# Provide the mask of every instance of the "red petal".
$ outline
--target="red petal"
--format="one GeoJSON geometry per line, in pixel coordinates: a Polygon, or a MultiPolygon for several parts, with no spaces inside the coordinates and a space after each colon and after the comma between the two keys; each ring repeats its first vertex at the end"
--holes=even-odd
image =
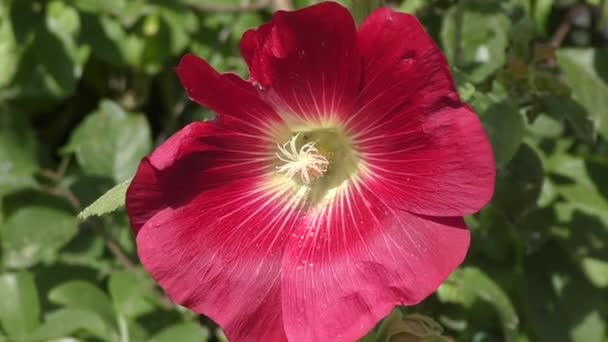
{"type": "Polygon", "coordinates": [[[281,113],[289,113],[297,117],[307,119],[337,116],[345,117],[350,114],[359,87],[361,63],[356,37],[356,28],[351,15],[344,7],[332,2],[326,2],[293,12],[277,12],[268,24],[262,25],[259,29],[246,32],[241,41],[242,54],[249,66],[251,77],[265,88],[261,93],[269,99],[281,113]]]}
{"type": "Polygon", "coordinates": [[[267,149],[272,145],[262,137],[248,135],[235,130],[229,125],[221,125],[199,122],[188,125],[171,137],[154,151],[151,156],[142,162],[127,192],[126,205],[132,227],[136,233],[145,222],[157,212],[168,206],[176,206],[186,202],[206,190],[238,180],[261,176],[270,167],[268,161],[274,154],[267,149]]]}
{"type": "Polygon", "coordinates": [[[349,118],[353,131],[360,131],[376,124],[389,122],[393,125],[403,125],[412,120],[412,116],[425,115],[450,104],[458,103],[459,99],[452,80],[447,62],[440,50],[424,30],[422,26],[413,15],[394,12],[387,8],[382,8],[373,12],[359,28],[358,39],[363,55],[363,80],[362,89],[357,102],[357,111],[349,118]],[[416,108],[408,112],[409,116],[404,116],[402,112],[396,114],[403,107],[416,108]]]}
{"type": "Polygon", "coordinates": [[[129,218],[130,224],[134,233],[137,234],[140,228],[157,212],[167,206],[166,205],[163,194],[159,186],[159,181],[157,177],[156,170],[150,163],[147,157],[140,163],[134,179],[131,183],[127,191],[127,195],[126,206],[129,218]]]}
{"type": "Polygon", "coordinates": [[[349,119],[349,128],[356,138],[373,177],[370,182],[375,191],[394,206],[426,215],[439,216],[457,216],[475,212],[488,202],[493,193],[495,168],[491,147],[476,116],[460,102],[445,57],[414,16],[393,12],[385,7],[374,12],[359,28],[359,42],[364,57],[363,78],[363,88],[358,99],[358,110],[349,119]]]}
{"type": "Polygon", "coordinates": [[[257,181],[247,180],[236,182],[207,191],[186,204],[175,208],[168,207],[154,215],[141,229],[137,237],[138,253],[143,264],[172,300],[214,320],[222,327],[230,341],[286,341],[283,325],[280,298],[280,270],[284,246],[299,216],[287,205],[288,197],[271,191],[264,190],[257,181]]]}
{"type": "Polygon", "coordinates": [[[458,216],[478,212],[491,198],[494,190],[495,166],[491,147],[477,116],[466,105],[458,108],[447,107],[421,120],[414,120],[405,126],[384,125],[382,134],[365,134],[359,141],[369,172],[367,182],[374,192],[393,206],[425,215],[438,216],[458,216]]]}
{"type": "Polygon", "coordinates": [[[282,300],[285,328],[289,341],[354,341],[366,334],[397,305],[410,305],[418,303],[432,293],[463,260],[469,244],[469,233],[461,218],[433,218],[417,216],[404,211],[392,209],[377,198],[367,189],[360,188],[342,196],[324,210],[301,224],[295,239],[290,240],[282,268],[282,300]]]}
{"type": "Polygon", "coordinates": [[[268,189],[266,174],[273,172],[274,142],[266,135],[253,135],[240,131],[244,126],[235,120],[220,120],[220,123],[193,123],[181,130],[156,149],[153,154],[142,162],[127,193],[127,210],[137,237],[138,254],[145,267],[173,300],[217,321],[232,340],[247,341],[271,340],[276,341],[286,340],[283,329],[279,290],[279,272],[285,241],[298,217],[285,202],[293,199],[285,191],[268,189]]]}
{"type": "Polygon", "coordinates": [[[233,125],[241,125],[243,130],[252,131],[266,130],[271,129],[273,123],[282,122],[278,114],[266,103],[258,97],[252,85],[242,80],[238,76],[231,74],[220,75],[205,61],[193,55],[188,54],[182,58],[177,68],[177,73],[190,98],[194,101],[215,111],[224,122],[228,120],[235,121],[233,125]]]}
{"type": "MultiPolygon", "coordinates": [[[[135,233],[139,230],[144,223],[153,215],[167,205],[164,194],[160,186],[160,182],[157,169],[165,169],[170,167],[174,163],[178,163],[183,157],[194,153],[207,151],[213,148],[199,140],[202,137],[211,135],[216,131],[216,127],[212,125],[204,123],[194,123],[185,127],[172,136],[155,150],[149,158],[145,158],[140,164],[135,176],[128,189],[126,205],[131,225],[135,233]]],[[[179,183],[175,186],[179,187],[179,183]]]]}

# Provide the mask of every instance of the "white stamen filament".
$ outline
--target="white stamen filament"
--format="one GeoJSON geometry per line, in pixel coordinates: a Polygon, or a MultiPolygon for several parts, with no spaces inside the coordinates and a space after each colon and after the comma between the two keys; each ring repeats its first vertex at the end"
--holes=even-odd
{"type": "Polygon", "coordinates": [[[279,173],[284,173],[290,177],[299,175],[303,183],[308,184],[316,178],[323,175],[327,170],[329,163],[328,159],[320,153],[315,146],[316,142],[309,142],[305,144],[297,151],[296,141],[299,136],[299,132],[283,145],[277,144],[280,153],[276,153],[276,156],[286,164],[276,167],[279,173]]]}

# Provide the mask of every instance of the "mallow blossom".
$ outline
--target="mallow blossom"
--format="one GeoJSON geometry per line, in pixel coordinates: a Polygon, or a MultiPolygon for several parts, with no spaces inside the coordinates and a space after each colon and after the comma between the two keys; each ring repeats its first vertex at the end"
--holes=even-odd
{"type": "Polygon", "coordinates": [[[127,208],[142,264],[173,301],[216,320],[231,341],[354,341],[366,334],[397,305],[414,305],[433,293],[465,257],[471,238],[461,216],[474,213],[487,204],[493,193],[495,169],[491,147],[476,114],[460,100],[444,56],[414,16],[384,8],[376,10],[357,28],[349,12],[339,4],[328,2],[291,12],[277,11],[271,21],[243,35],[240,47],[251,76],[247,82],[234,74],[220,74],[199,57],[185,55],[176,71],[190,99],[218,113],[216,121],[192,123],[179,131],[143,160],[127,192],[127,208]]]}

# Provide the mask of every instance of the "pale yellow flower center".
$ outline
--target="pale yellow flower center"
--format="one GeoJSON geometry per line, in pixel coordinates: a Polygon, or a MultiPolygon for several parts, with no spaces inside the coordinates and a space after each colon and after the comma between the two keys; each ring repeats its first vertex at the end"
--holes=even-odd
{"type": "Polygon", "coordinates": [[[306,143],[298,149],[297,146],[297,140],[300,135],[299,132],[283,145],[277,144],[278,151],[275,155],[285,164],[275,167],[279,173],[284,173],[290,177],[298,176],[304,184],[309,184],[314,180],[323,175],[327,170],[329,163],[328,159],[315,147],[317,141],[306,143]]]}
{"type": "Polygon", "coordinates": [[[280,191],[288,191],[299,198],[296,202],[314,206],[318,206],[332,199],[339,193],[345,191],[347,185],[359,177],[364,166],[360,157],[352,141],[343,129],[338,126],[330,127],[319,127],[301,126],[299,127],[292,127],[289,133],[284,135],[275,142],[275,154],[274,171],[270,176],[268,185],[280,191]]]}

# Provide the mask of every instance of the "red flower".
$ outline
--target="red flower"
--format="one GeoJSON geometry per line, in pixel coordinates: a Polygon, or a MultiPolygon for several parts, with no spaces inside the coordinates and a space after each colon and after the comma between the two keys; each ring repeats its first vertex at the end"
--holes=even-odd
{"type": "Polygon", "coordinates": [[[127,194],[127,207],[142,263],[174,301],[217,321],[232,341],[353,341],[364,335],[396,305],[413,305],[428,297],[464,259],[470,239],[461,215],[477,212],[492,196],[495,172],[491,148],[476,115],[458,97],[444,56],[414,17],[379,8],[357,29],[349,12],[336,3],[324,3],[294,12],[277,12],[270,22],[244,34],[240,47],[252,75],[249,83],[232,74],[218,74],[204,61],[190,54],[184,57],[176,70],[190,98],[218,113],[217,122],[193,123],[178,132],[141,163],[127,194]]]}

